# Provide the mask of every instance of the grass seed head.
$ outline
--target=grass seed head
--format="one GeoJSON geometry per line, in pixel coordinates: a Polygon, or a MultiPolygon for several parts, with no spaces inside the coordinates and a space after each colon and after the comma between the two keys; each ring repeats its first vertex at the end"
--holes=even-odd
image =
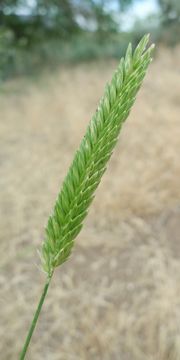
{"type": "Polygon", "coordinates": [[[73,246],[74,240],[82,228],[84,219],[87,215],[89,207],[94,197],[94,193],[101,180],[101,178],[105,171],[107,163],[111,156],[119,135],[120,130],[123,123],[128,116],[149,65],[152,59],[151,56],[154,46],[153,44],[148,48],[149,35],[145,35],[141,40],[133,53],[131,43],[128,47],[124,58],[121,59],[118,67],[114,74],[110,83],[106,86],[104,95],[95,114],[92,118],[90,122],[85,135],[76,154],[63,183],[62,188],[57,198],[53,212],[49,218],[46,230],[46,236],[42,246],[41,256],[43,269],[50,277],[55,268],[67,260],[71,252],[73,246]]]}

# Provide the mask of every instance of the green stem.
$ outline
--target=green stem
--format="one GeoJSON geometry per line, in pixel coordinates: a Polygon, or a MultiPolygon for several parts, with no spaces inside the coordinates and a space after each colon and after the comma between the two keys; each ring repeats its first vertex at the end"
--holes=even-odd
{"type": "Polygon", "coordinates": [[[28,349],[29,344],[31,340],[31,338],[33,334],[37,321],[39,317],[40,311],[41,313],[42,306],[44,302],[48,289],[51,279],[52,276],[48,278],[45,284],[42,294],[33,319],[30,327],[21,353],[20,356],[19,360],[24,360],[26,355],[26,353],[28,349]]]}

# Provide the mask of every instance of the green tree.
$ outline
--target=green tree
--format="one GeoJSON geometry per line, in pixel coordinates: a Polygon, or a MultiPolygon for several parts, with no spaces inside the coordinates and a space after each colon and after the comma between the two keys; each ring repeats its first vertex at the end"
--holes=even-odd
{"type": "Polygon", "coordinates": [[[180,38],[180,1],[178,0],[158,0],[159,5],[161,10],[161,30],[162,28],[161,35],[161,39],[165,42],[174,45],[179,42],[180,38]]]}
{"type": "Polygon", "coordinates": [[[159,5],[162,11],[163,17],[163,19],[164,23],[168,24],[173,23],[180,22],[180,1],[178,0],[158,0],[159,5]]]}
{"type": "Polygon", "coordinates": [[[8,0],[1,1],[0,2],[0,28],[10,29],[14,36],[15,42],[23,40],[23,44],[30,45],[44,38],[44,39],[57,37],[58,39],[67,38],[75,34],[80,31],[83,31],[82,21],[78,21],[79,18],[84,19],[84,22],[90,25],[87,29],[91,30],[91,24],[94,24],[94,27],[99,37],[103,39],[103,35],[117,31],[117,26],[110,11],[106,11],[107,0],[101,0],[97,1],[93,0],[37,0],[33,6],[28,6],[27,1],[23,0],[14,0],[16,1],[8,0]]]}
{"type": "Polygon", "coordinates": [[[27,40],[27,44],[29,44],[44,37],[57,36],[61,38],[67,36],[68,36],[78,30],[78,25],[74,18],[73,7],[69,0],[38,0],[33,7],[28,6],[26,1],[20,0],[13,1],[11,0],[0,1],[0,27],[11,29],[13,33],[16,40],[23,38],[27,40]],[[21,10],[23,6],[24,14],[21,10]]]}

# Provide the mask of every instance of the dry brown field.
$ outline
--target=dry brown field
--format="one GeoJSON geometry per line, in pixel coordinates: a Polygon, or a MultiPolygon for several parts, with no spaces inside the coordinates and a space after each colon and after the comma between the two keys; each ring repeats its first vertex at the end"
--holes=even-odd
{"type": "MultiPolygon", "coordinates": [[[[149,71],[130,116],[123,128],[119,142],[97,193],[84,227],[76,242],[73,253],[69,261],[56,271],[53,281],[26,360],[180,360],[180,159],[180,48],[170,50],[160,49],[149,71]]],[[[0,360],[17,359],[44,282],[37,251],[44,237],[44,228],[63,179],[91,116],[96,108],[106,82],[110,78],[117,64],[113,60],[61,68],[55,73],[47,75],[38,83],[29,83],[21,79],[6,84],[0,97],[0,239],[0,360]]]]}

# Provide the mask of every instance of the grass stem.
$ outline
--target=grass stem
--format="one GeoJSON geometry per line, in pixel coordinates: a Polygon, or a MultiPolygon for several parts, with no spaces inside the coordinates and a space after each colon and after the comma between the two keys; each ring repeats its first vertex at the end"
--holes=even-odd
{"type": "Polygon", "coordinates": [[[51,279],[49,276],[45,284],[40,300],[35,313],[30,327],[24,344],[19,360],[24,360],[28,349],[29,344],[31,340],[31,338],[33,334],[38,319],[47,293],[51,279]]]}

